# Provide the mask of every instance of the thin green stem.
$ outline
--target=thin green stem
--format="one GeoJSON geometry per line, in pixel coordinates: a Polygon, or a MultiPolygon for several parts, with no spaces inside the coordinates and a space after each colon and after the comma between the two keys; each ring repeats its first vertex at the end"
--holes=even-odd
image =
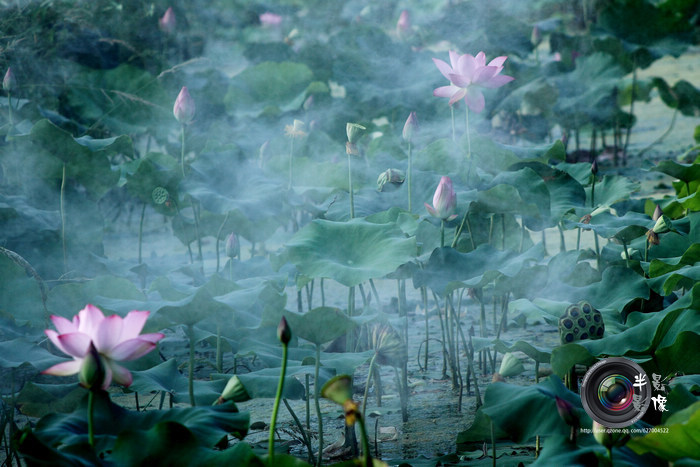
{"type": "Polygon", "coordinates": [[[442,221],[441,219],[440,236],[440,240],[441,238],[440,245],[441,243],[441,248],[444,247],[444,239],[445,223],[444,218],[442,221]]]}
{"type": "Polygon", "coordinates": [[[470,178],[473,164],[471,150],[470,130],[469,115],[469,107],[465,104],[466,112],[465,110],[466,122],[466,132],[468,147],[468,151],[467,155],[468,161],[467,183],[469,183],[470,178]]]}
{"type": "Polygon", "coordinates": [[[144,202],[142,209],[139,226],[138,241],[138,264],[142,264],[142,245],[143,229],[145,214],[146,206],[147,206],[144,202]]]}
{"type": "Polygon", "coordinates": [[[407,177],[408,203],[408,211],[412,213],[412,199],[411,195],[412,191],[411,192],[412,182],[412,146],[410,141],[408,141],[408,160],[407,177]]]}
{"type": "Polygon", "coordinates": [[[376,358],[378,353],[376,350],[370,361],[367,379],[366,383],[363,397],[362,410],[362,417],[364,417],[366,412],[366,408],[369,389],[370,384],[376,358]]]}
{"type": "Polygon", "coordinates": [[[451,115],[451,122],[452,134],[452,138],[453,142],[456,142],[456,135],[455,120],[455,116],[454,107],[450,105],[451,115]]]}
{"type": "Polygon", "coordinates": [[[270,465],[274,465],[274,439],[275,427],[279,408],[280,400],[282,399],[282,395],[287,366],[288,348],[287,344],[283,343],[283,350],[281,372],[274,403],[269,432],[268,449],[268,453],[270,465]]]}
{"type": "Polygon", "coordinates": [[[64,273],[67,272],[67,252],[66,243],[65,202],[65,194],[66,172],[66,165],[64,162],[62,169],[62,177],[60,191],[60,207],[61,227],[62,247],[63,255],[64,273]]]}
{"type": "Polygon", "coordinates": [[[320,388],[319,372],[320,366],[320,345],[316,343],[316,353],[314,375],[314,392],[315,404],[318,421],[318,437],[319,441],[318,446],[318,451],[317,466],[321,466],[322,462],[323,448],[323,421],[319,402],[320,388]]]}
{"type": "Polygon", "coordinates": [[[362,454],[364,457],[364,467],[372,467],[373,465],[368,439],[364,422],[364,417],[358,417],[357,421],[360,431],[361,442],[362,448],[362,454]]]}
{"type": "Polygon", "coordinates": [[[424,364],[424,368],[426,372],[428,367],[429,337],[429,322],[428,301],[427,290],[425,286],[421,286],[421,293],[425,315],[425,345],[424,364]]]}
{"type": "Polygon", "coordinates": [[[190,403],[193,408],[196,404],[195,402],[194,391],[194,371],[195,351],[194,332],[192,324],[188,324],[187,332],[189,340],[189,349],[188,382],[188,388],[190,403]]]}
{"type": "MultiPolygon", "coordinates": [[[[634,104],[636,97],[637,73],[637,68],[636,57],[634,57],[633,64],[632,89],[631,94],[630,111],[630,115],[634,118],[634,104]]],[[[632,121],[628,122],[626,130],[625,140],[622,153],[623,159],[623,164],[626,165],[627,157],[627,151],[631,133],[632,121]]]]}
{"type": "Polygon", "coordinates": [[[350,219],[353,219],[355,217],[354,202],[353,184],[352,179],[351,156],[352,155],[348,154],[348,167],[349,189],[350,211],[350,219]]]}
{"type": "Polygon", "coordinates": [[[185,130],[184,123],[181,127],[181,170],[183,178],[185,177],[185,167],[184,163],[185,155],[185,130]]]}
{"type": "Polygon", "coordinates": [[[88,396],[88,405],[87,409],[88,413],[88,441],[90,445],[93,449],[95,444],[94,435],[94,391],[90,389],[88,396]]]}
{"type": "Polygon", "coordinates": [[[307,430],[304,429],[299,419],[285,397],[282,399],[288,411],[294,420],[302,436],[304,444],[307,448],[309,462],[313,462],[313,456],[311,442],[307,430]]]}
{"type": "Polygon", "coordinates": [[[294,141],[294,137],[291,138],[289,157],[289,172],[288,189],[291,189],[293,185],[293,161],[294,141]]]}
{"type": "Polygon", "coordinates": [[[220,266],[220,242],[223,229],[227,222],[229,216],[229,212],[227,210],[224,220],[220,226],[216,238],[216,258],[217,262],[216,271],[218,274],[220,266]]]}
{"type": "Polygon", "coordinates": [[[223,351],[222,347],[221,328],[220,324],[217,324],[216,350],[216,369],[218,373],[223,373],[223,351]]]}

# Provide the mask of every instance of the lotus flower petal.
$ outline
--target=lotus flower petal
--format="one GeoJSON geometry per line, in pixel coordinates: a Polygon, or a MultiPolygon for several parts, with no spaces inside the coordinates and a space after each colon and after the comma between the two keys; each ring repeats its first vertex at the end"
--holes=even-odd
{"type": "Polygon", "coordinates": [[[78,313],[78,319],[79,321],[78,330],[83,333],[89,336],[94,336],[97,332],[100,324],[104,317],[103,313],[96,307],[90,304],[89,304],[78,313]]]}
{"type": "Polygon", "coordinates": [[[155,343],[138,338],[136,339],[131,339],[120,343],[111,350],[108,356],[112,359],[118,361],[133,360],[142,356],[149,352],[155,347],[155,343]]]}
{"type": "Polygon", "coordinates": [[[445,78],[450,79],[449,75],[454,72],[452,67],[451,67],[445,62],[444,61],[439,59],[433,58],[433,60],[438,69],[445,77],[445,78]]]}
{"type": "Polygon", "coordinates": [[[450,86],[444,86],[437,88],[433,91],[434,96],[439,97],[452,97],[458,90],[459,92],[459,88],[453,85],[448,85],[450,86]]]}
{"type": "Polygon", "coordinates": [[[452,105],[457,102],[463,98],[467,95],[467,89],[463,88],[458,88],[457,92],[454,93],[450,99],[449,104],[450,105],[452,105]]]}
{"type": "Polygon", "coordinates": [[[78,332],[77,326],[71,321],[63,317],[59,316],[51,315],[50,318],[52,322],[56,328],[58,332],[62,334],[72,332],[78,332]]]}
{"type": "Polygon", "coordinates": [[[106,318],[102,321],[94,339],[94,343],[97,351],[103,353],[107,352],[120,342],[122,335],[123,319],[119,316],[113,315],[106,318]]]}
{"type": "Polygon", "coordinates": [[[131,385],[133,381],[132,375],[130,371],[124,367],[116,363],[112,362],[109,366],[111,370],[113,380],[117,383],[127,387],[131,385]]]}
{"type": "Polygon", "coordinates": [[[81,358],[85,356],[89,349],[91,339],[89,336],[83,333],[78,332],[58,335],[57,338],[61,345],[60,347],[62,351],[72,356],[81,358]]]}
{"type": "Polygon", "coordinates": [[[486,81],[488,82],[481,83],[482,86],[488,88],[497,88],[502,86],[514,80],[514,78],[510,76],[504,75],[497,75],[486,81]]]}
{"type": "Polygon", "coordinates": [[[48,374],[58,376],[69,376],[78,373],[81,367],[82,362],[81,358],[68,361],[64,362],[54,365],[41,373],[48,374]]]}
{"type": "Polygon", "coordinates": [[[479,89],[474,87],[470,87],[466,93],[466,102],[470,109],[476,113],[480,113],[484,109],[485,105],[485,101],[484,97],[482,93],[479,89]]]}
{"type": "Polygon", "coordinates": [[[507,56],[501,56],[495,58],[489,62],[488,66],[495,66],[501,68],[506,60],[507,60],[507,56]]]}
{"type": "Polygon", "coordinates": [[[123,340],[135,338],[137,337],[143,328],[150,313],[151,312],[145,311],[132,310],[125,316],[123,321],[122,338],[123,340]]]}

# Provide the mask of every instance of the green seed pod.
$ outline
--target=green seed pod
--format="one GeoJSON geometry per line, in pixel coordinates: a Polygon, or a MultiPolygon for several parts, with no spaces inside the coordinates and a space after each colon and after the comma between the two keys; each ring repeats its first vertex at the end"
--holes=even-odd
{"type": "Polygon", "coordinates": [[[345,402],[352,399],[352,378],[348,375],[342,374],[344,375],[339,375],[332,378],[322,387],[321,392],[322,397],[326,398],[341,405],[345,404],[345,402]]]}
{"type": "Polygon", "coordinates": [[[603,337],[605,327],[601,313],[590,305],[587,301],[582,301],[578,304],[570,305],[559,319],[559,326],[560,336],[562,344],[570,343],[586,339],[598,339],[603,337]]]}

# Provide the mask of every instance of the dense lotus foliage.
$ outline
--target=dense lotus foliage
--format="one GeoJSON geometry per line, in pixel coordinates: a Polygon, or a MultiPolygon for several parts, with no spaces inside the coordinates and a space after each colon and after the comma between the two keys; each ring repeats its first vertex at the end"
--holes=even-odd
{"type": "Polygon", "coordinates": [[[0,457],[4,465],[587,465],[696,465],[700,460],[700,128],[699,0],[369,1],[280,0],[276,1],[17,1],[0,2],[0,303],[0,457]],[[625,357],[639,364],[664,394],[629,433],[604,432],[585,410],[579,390],[585,371],[606,357],[625,357]]]}

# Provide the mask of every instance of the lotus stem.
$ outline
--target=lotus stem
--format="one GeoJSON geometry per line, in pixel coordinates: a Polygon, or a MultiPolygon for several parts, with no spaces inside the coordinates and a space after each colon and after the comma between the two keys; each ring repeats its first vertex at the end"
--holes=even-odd
{"type": "Polygon", "coordinates": [[[380,305],[380,301],[376,287],[372,278],[370,278],[369,281],[370,286],[373,294],[377,303],[377,307],[381,306],[380,305]]]}
{"type": "Polygon", "coordinates": [[[323,423],[319,400],[320,388],[319,374],[320,364],[320,345],[316,343],[316,353],[314,373],[314,394],[316,410],[318,421],[318,429],[319,433],[318,438],[319,439],[318,450],[317,466],[321,466],[322,462],[323,448],[323,423]]]}
{"type": "Polygon", "coordinates": [[[324,282],[324,278],[321,278],[320,282],[321,296],[321,300],[322,302],[321,306],[325,306],[325,297],[324,282]]]}
{"type": "Polygon", "coordinates": [[[280,400],[282,399],[282,395],[284,384],[284,380],[286,375],[288,351],[288,344],[282,341],[283,350],[281,371],[274,403],[269,432],[268,451],[269,460],[270,465],[274,465],[274,439],[275,427],[279,408],[280,400]]]}
{"type": "Polygon", "coordinates": [[[90,446],[94,448],[95,443],[94,436],[94,391],[91,389],[88,394],[88,405],[87,409],[88,413],[87,412],[88,422],[88,441],[90,446]]]}
{"type": "Polygon", "coordinates": [[[185,127],[183,123],[181,126],[181,170],[183,178],[185,178],[185,167],[184,163],[185,155],[185,127]]]}
{"type": "Polygon", "coordinates": [[[468,184],[471,175],[472,167],[473,163],[471,151],[470,129],[469,118],[469,107],[465,104],[466,112],[465,111],[466,119],[466,132],[468,147],[468,155],[467,153],[468,163],[467,182],[468,184]]]}
{"type": "Polygon", "coordinates": [[[410,140],[408,142],[408,165],[406,178],[407,182],[408,200],[408,209],[409,213],[412,212],[412,183],[411,185],[412,179],[412,146],[410,140]]]}
{"type": "Polygon", "coordinates": [[[216,255],[216,272],[219,273],[220,263],[220,242],[222,233],[227,221],[229,216],[229,212],[227,212],[225,216],[224,220],[220,226],[216,238],[216,249],[215,247],[216,255]]]}
{"type": "Polygon", "coordinates": [[[189,345],[188,386],[189,397],[191,406],[193,407],[197,404],[195,402],[194,391],[194,359],[195,353],[194,348],[195,346],[193,325],[188,323],[187,332],[189,340],[189,345]]]}
{"type": "Polygon", "coordinates": [[[595,246],[597,261],[597,266],[599,271],[601,271],[601,266],[602,262],[600,254],[600,251],[598,237],[597,233],[593,230],[595,246]]]}
{"type": "Polygon", "coordinates": [[[294,141],[294,137],[291,138],[289,157],[289,161],[288,188],[290,191],[293,186],[293,161],[294,141]]]}
{"type": "Polygon", "coordinates": [[[353,184],[352,180],[351,155],[349,154],[347,155],[348,161],[348,171],[349,189],[350,211],[350,219],[353,219],[355,217],[354,202],[353,184]]]}
{"type": "Polygon", "coordinates": [[[562,226],[560,222],[557,226],[559,231],[560,237],[560,251],[566,251],[565,239],[564,235],[564,231],[562,226]]]}
{"type": "Polygon", "coordinates": [[[579,251],[580,249],[581,230],[581,228],[579,227],[577,227],[577,237],[576,250],[579,251]]]}
{"type": "Polygon", "coordinates": [[[194,200],[191,199],[192,205],[194,226],[195,228],[195,234],[197,241],[199,261],[200,261],[200,266],[203,272],[203,263],[202,244],[201,237],[199,231],[199,210],[194,200]]]}
{"type": "Polygon", "coordinates": [[[142,264],[142,245],[143,229],[145,214],[146,206],[147,206],[144,202],[142,209],[140,217],[138,237],[138,264],[142,264]]]}
{"type": "Polygon", "coordinates": [[[305,375],[305,392],[306,396],[305,400],[306,418],[306,427],[307,431],[310,430],[310,393],[309,389],[310,385],[310,376],[307,372],[305,375]]]}
{"type": "Polygon", "coordinates": [[[67,272],[67,257],[66,240],[65,209],[65,193],[66,171],[66,165],[64,162],[62,169],[62,177],[60,191],[60,207],[61,227],[62,247],[63,255],[64,273],[67,272]]]}
{"type": "Polygon", "coordinates": [[[630,268],[630,259],[628,250],[626,242],[623,242],[623,247],[625,254],[626,267],[630,268]]]}
{"type": "Polygon", "coordinates": [[[440,233],[440,243],[442,249],[444,247],[444,243],[445,221],[444,219],[441,220],[440,233]]]}
{"type": "Polygon", "coordinates": [[[493,467],[496,467],[496,448],[495,435],[495,431],[493,421],[491,421],[490,424],[490,430],[492,445],[492,463],[493,467]]]}
{"type": "Polygon", "coordinates": [[[309,461],[311,464],[313,461],[313,456],[311,442],[309,436],[307,432],[303,427],[297,416],[285,397],[282,399],[288,411],[292,417],[300,431],[302,435],[303,441],[307,449],[309,461]]]}
{"type": "Polygon", "coordinates": [[[378,353],[378,351],[376,350],[370,361],[367,379],[364,392],[362,407],[362,417],[364,417],[366,412],[366,408],[369,389],[370,384],[375,361],[378,353]]]}
{"type": "Polygon", "coordinates": [[[216,352],[216,368],[218,373],[223,373],[223,366],[222,362],[223,358],[223,351],[221,343],[222,342],[221,335],[221,328],[220,324],[217,324],[216,352]]]}
{"type": "Polygon", "coordinates": [[[451,104],[450,108],[451,112],[451,121],[452,137],[452,141],[456,143],[456,136],[455,119],[455,115],[454,108],[451,104]]]}
{"type": "Polygon", "coordinates": [[[423,302],[423,306],[425,314],[425,341],[426,343],[424,359],[424,366],[426,373],[428,366],[428,361],[429,345],[428,347],[429,339],[429,320],[428,303],[427,290],[425,286],[421,286],[421,294],[423,302]]]}
{"type": "Polygon", "coordinates": [[[373,463],[369,445],[368,439],[364,422],[364,416],[358,416],[357,421],[360,431],[361,442],[362,448],[362,453],[364,457],[364,467],[372,467],[373,463]]]}
{"type": "MultiPolygon", "coordinates": [[[[634,116],[634,104],[636,97],[637,73],[637,66],[636,57],[633,56],[633,67],[632,86],[630,108],[630,115],[634,116]]],[[[631,133],[631,129],[632,125],[630,120],[627,126],[626,131],[625,140],[622,153],[623,163],[626,167],[627,159],[627,151],[631,133]]]]}

